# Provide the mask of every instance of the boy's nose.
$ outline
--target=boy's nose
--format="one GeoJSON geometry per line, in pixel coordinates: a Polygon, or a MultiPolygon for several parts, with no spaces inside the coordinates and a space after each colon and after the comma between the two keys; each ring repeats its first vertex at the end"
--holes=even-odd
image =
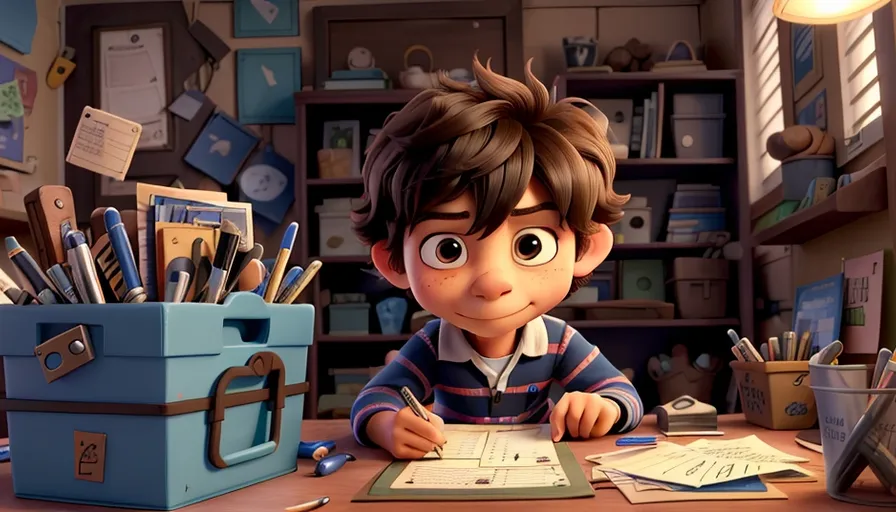
{"type": "Polygon", "coordinates": [[[475,297],[487,300],[495,300],[511,292],[513,287],[508,280],[501,276],[499,272],[486,272],[477,278],[472,285],[471,290],[475,297]]]}

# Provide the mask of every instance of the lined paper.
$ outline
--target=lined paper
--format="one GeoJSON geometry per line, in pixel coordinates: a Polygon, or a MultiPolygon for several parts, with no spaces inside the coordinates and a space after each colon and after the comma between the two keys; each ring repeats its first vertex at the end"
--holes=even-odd
{"type": "Polygon", "coordinates": [[[142,132],[142,125],[88,106],[83,110],[65,161],[84,169],[122,181],[124,180],[127,173],[142,132]]]}

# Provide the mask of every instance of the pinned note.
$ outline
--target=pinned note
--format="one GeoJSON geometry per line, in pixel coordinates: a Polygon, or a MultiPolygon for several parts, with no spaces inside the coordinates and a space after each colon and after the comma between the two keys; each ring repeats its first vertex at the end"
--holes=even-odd
{"type": "Polygon", "coordinates": [[[90,107],[85,107],[83,111],[67,156],[66,162],[99,174],[109,176],[122,182],[127,173],[142,132],[142,125],[90,107]]]}
{"type": "Polygon", "coordinates": [[[19,118],[24,116],[24,107],[17,80],[0,84],[0,121],[9,121],[14,118],[19,118]]]}

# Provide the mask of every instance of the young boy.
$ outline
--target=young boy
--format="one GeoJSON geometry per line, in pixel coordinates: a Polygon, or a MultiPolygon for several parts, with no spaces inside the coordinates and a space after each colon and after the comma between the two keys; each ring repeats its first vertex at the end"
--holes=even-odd
{"type": "Polygon", "coordinates": [[[353,215],[354,230],[371,248],[372,263],[393,286],[410,290],[421,306],[438,317],[409,339],[398,356],[367,384],[354,403],[350,420],[358,442],[383,447],[399,459],[418,459],[443,443],[442,422],[493,424],[550,422],[555,442],[566,434],[582,438],[630,431],[641,422],[643,406],[633,385],[589,342],[563,321],[544,315],[587,281],[596,267],[607,257],[614,241],[608,225],[620,219],[627,198],[612,191],[615,163],[606,134],[589,114],[572,100],[552,103],[545,87],[526,68],[526,84],[496,74],[473,59],[477,88],[445,80],[440,88],[424,91],[388,119],[369,150],[363,171],[365,195],[353,215]],[[430,423],[415,416],[397,392],[406,385],[432,413],[430,423]],[[558,383],[566,392],[555,406],[548,397],[552,382],[558,383]]]}

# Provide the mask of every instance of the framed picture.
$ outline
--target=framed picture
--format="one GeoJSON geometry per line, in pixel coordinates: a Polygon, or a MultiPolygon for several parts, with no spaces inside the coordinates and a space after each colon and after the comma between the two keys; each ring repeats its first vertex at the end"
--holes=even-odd
{"type": "Polygon", "coordinates": [[[264,37],[299,36],[299,0],[234,0],[234,37],[239,38],[264,37]]]}
{"type": "Polygon", "coordinates": [[[94,87],[94,101],[99,109],[143,125],[143,131],[136,150],[172,150],[174,146],[174,122],[167,107],[171,102],[172,83],[170,29],[165,22],[127,27],[100,28],[94,29],[95,66],[94,87]]]}
{"type": "Polygon", "coordinates": [[[259,142],[259,138],[254,134],[235,120],[220,111],[212,116],[188,151],[184,158],[188,164],[212,178],[222,185],[230,185],[247,159],[259,142]]]}
{"type": "Polygon", "coordinates": [[[797,104],[797,116],[796,123],[800,125],[813,125],[817,126],[823,130],[827,130],[826,90],[823,89],[813,97],[808,97],[797,104]]]}
{"type": "Polygon", "coordinates": [[[794,101],[798,101],[810,91],[823,77],[821,42],[817,35],[814,25],[791,24],[790,28],[791,42],[791,53],[794,94],[794,101]]]}
{"type": "Polygon", "coordinates": [[[352,161],[351,176],[361,176],[361,154],[360,131],[360,122],[356,120],[350,120],[348,121],[329,121],[324,123],[323,144],[323,149],[341,149],[348,148],[352,149],[352,161]]]}
{"type": "Polygon", "coordinates": [[[293,124],[295,119],[294,93],[301,90],[301,48],[271,48],[238,50],[237,55],[237,86],[239,121],[244,124],[293,124]]]}

